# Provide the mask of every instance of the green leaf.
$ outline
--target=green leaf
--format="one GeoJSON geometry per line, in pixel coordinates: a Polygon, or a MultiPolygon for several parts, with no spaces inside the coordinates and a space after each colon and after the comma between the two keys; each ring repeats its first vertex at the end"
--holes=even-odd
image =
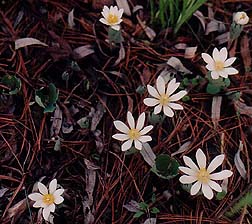
{"type": "Polygon", "coordinates": [[[223,192],[218,192],[216,196],[217,201],[218,200],[221,200],[226,196],[227,192],[223,190],[221,191],[223,192]]]}
{"type": "Polygon", "coordinates": [[[135,213],[133,217],[136,218],[142,217],[141,216],[145,213],[143,211],[139,211],[135,213]]]}
{"type": "Polygon", "coordinates": [[[151,203],[154,203],[156,202],[156,196],[154,192],[152,195],[151,201],[153,202],[151,203]]]}
{"type": "Polygon", "coordinates": [[[208,83],[207,87],[206,92],[210,94],[216,94],[220,92],[221,91],[221,87],[219,86],[213,85],[215,84],[208,83]]]}
{"type": "Polygon", "coordinates": [[[137,93],[142,95],[143,94],[144,94],[146,90],[146,86],[141,85],[137,87],[136,91],[137,93]]]}
{"type": "Polygon", "coordinates": [[[160,210],[158,208],[154,207],[151,209],[151,213],[156,214],[160,212],[160,210]]]}
{"type": "Polygon", "coordinates": [[[151,170],[153,172],[158,176],[164,179],[169,179],[173,178],[178,174],[178,170],[179,164],[176,159],[172,158],[168,155],[164,154],[157,156],[155,163],[151,170]]]}
{"type": "Polygon", "coordinates": [[[80,127],[85,129],[89,128],[90,124],[90,122],[88,118],[86,117],[84,117],[80,119],[76,122],[78,123],[80,127]]]}
{"type": "Polygon", "coordinates": [[[108,36],[110,43],[114,42],[115,43],[121,43],[123,42],[123,38],[121,34],[121,30],[117,30],[119,31],[113,29],[110,27],[109,26],[108,32],[108,36]]]}
{"type": "Polygon", "coordinates": [[[153,125],[158,124],[162,124],[165,118],[165,116],[158,114],[150,113],[152,114],[148,114],[148,121],[153,125]]]}
{"type": "MultiPolygon", "coordinates": [[[[15,76],[13,75],[7,75],[3,76],[1,80],[2,84],[8,87],[9,88],[9,92],[7,94],[11,95],[15,95],[16,94],[20,91],[21,87],[21,80],[15,76]]],[[[6,94],[6,90],[4,89],[2,89],[2,93],[6,94]]]]}
{"type": "Polygon", "coordinates": [[[231,83],[229,78],[225,78],[224,81],[224,83],[225,87],[229,87],[231,83]]]}
{"type": "Polygon", "coordinates": [[[143,210],[147,210],[148,208],[148,204],[144,202],[140,202],[139,205],[139,207],[143,210]]]}

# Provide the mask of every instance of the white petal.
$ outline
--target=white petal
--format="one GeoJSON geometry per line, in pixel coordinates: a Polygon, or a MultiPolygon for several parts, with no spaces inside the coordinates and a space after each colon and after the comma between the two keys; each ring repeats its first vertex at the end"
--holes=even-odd
{"type": "Polygon", "coordinates": [[[43,216],[43,217],[47,222],[50,214],[50,206],[48,206],[43,209],[43,214],[42,212],[43,216]]]}
{"type": "Polygon", "coordinates": [[[179,104],[175,103],[169,103],[168,106],[175,110],[183,110],[183,106],[179,104]]]}
{"type": "Polygon", "coordinates": [[[121,8],[118,13],[118,17],[121,18],[123,14],[124,10],[124,9],[121,8]]]}
{"type": "Polygon", "coordinates": [[[135,121],[133,117],[131,112],[129,110],[127,113],[127,121],[129,125],[129,126],[131,129],[135,129],[135,121]]]}
{"type": "Polygon", "coordinates": [[[207,64],[206,67],[209,71],[214,71],[215,69],[215,65],[213,64],[207,64]]]}
{"type": "Polygon", "coordinates": [[[160,76],[157,78],[156,85],[157,89],[160,95],[165,93],[165,83],[164,79],[160,76]]]}
{"type": "Polygon", "coordinates": [[[180,177],[179,180],[182,184],[190,184],[196,181],[198,179],[196,177],[184,175],[180,177]]]}
{"type": "Polygon", "coordinates": [[[229,170],[224,170],[222,171],[217,173],[211,174],[210,175],[210,179],[213,180],[222,180],[227,178],[231,176],[232,176],[233,172],[229,170]]]}
{"type": "Polygon", "coordinates": [[[197,172],[196,171],[191,169],[187,167],[180,166],[179,169],[181,171],[188,175],[192,176],[196,176],[197,172]]]}
{"type": "Polygon", "coordinates": [[[182,91],[181,91],[171,96],[170,97],[170,101],[172,102],[173,101],[177,101],[184,97],[187,93],[188,92],[184,90],[182,91]]]}
{"type": "Polygon", "coordinates": [[[153,87],[149,85],[147,85],[147,89],[150,95],[155,98],[159,98],[160,96],[156,89],[153,87]]]}
{"type": "Polygon", "coordinates": [[[106,14],[103,10],[101,13],[103,17],[103,19],[104,17],[106,21],[107,20],[108,14],[106,14]]]}
{"type": "Polygon", "coordinates": [[[162,105],[157,105],[154,109],[154,114],[159,114],[160,113],[162,109],[162,105]]]}
{"type": "Polygon", "coordinates": [[[214,61],[212,57],[208,54],[206,53],[202,53],[201,55],[204,61],[208,64],[214,65],[214,61]]]}
{"type": "Polygon", "coordinates": [[[215,71],[212,71],[211,74],[212,79],[218,79],[219,77],[219,73],[215,71]]]}
{"type": "Polygon", "coordinates": [[[145,127],[140,131],[141,136],[142,135],[144,135],[148,133],[149,131],[153,129],[153,125],[150,125],[145,127]]]}
{"type": "Polygon", "coordinates": [[[57,181],[58,180],[54,179],[50,182],[49,187],[49,193],[51,194],[55,193],[53,192],[56,191],[57,185],[57,181]]]}
{"type": "Polygon", "coordinates": [[[178,81],[176,84],[176,80],[174,77],[168,84],[166,91],[166,95],[170,96],[170,95],[174,93],[179,86],[180,84],[178,81]]]}
{"type": "Polygon", "coordinates": [[[218,49],[216,48],[214,48],[213,53],[213,59],[214,61],[218,61],[221,60],[220,55],[220,53],[218,49]]]}
{"type": "Polygon", "coordinates": [[[228,76],[228,72],[226,72],[226,68],[221,71],[218,71],[219,75],[220,76],[224,78],[227,78],[228,76]]]}
{"type": "Polygon", "coordinates": [[[206,168],[206,157],[202,150],[199,148],[196,153],[196,157],[197,163],[200,169],[201,168],[206,168]]]}
{"type": "Polygon", "coordinates": [[[143,143],[148,142],[152,140],[152,137],[147,135],[143,135],[145,136],[140,136],[138,140],[143,143]]]}
{"type": "Polygon", "coordinates": [[[103,11],[105,14],[109,14],[109,10],[110,11],[108,7],[106,6],[103,7],[103,11]]]}
{"type": "Polygon", "coordinates": [[[59,197],[56,197],[54,203],[57,204],[61,204],[64,200],[65,199],[61,196],[57,196],[59,197]]]}
{"type": "Polygon", "coordinates": [[[230,75],[237,74],[240,72],[238,70],[232,67],[228,67],[230,68],[224,68],[225,72],[226,72],[230,75]]]}
{"type": "Polygon", "coordinates": [[[48,206],[50,210],[50,212],[54,212],[55,210],[55,206],[56,208],[55,204],[52,204],[48,206]]]}
{"type": "Polygon", "coordinates": [[[111,25],[106,21],[108,20],[103,19],[105,18],[101,18],[98,20],[102,23],[106,25],[111,25]]]}
{"type": "Polygon", "coordinates": [[[142,143],[140,141],[136,140],[134,140],[134,147],[139,150],[143,149],[142,148],[142,143]]]}
{"type": "Polygon", "coordinates": [[[42,194],[38,193],[31,193],[33,194],[30,194],[29,193],[28,198],[34,201],[37,201],[42,200],[42,196],[43,198],[42,194]]]}
{"type": "Polygon", "coordinates": [[[227,58],[228,54],[227,49],[228,48],[224,47],[220,50],[220,57],[221,61],[225,62],[227,58]]]}
{"type": "Polygon", "coordinates": [[[37,208],[44,207],[42,205],[43,201],[41,200],[36,201],[33,205],[33,207],[37,208]]]}
{"type": "Polygon", "coordinates": [[[48,194],[48,189],[47,188],[43,183],[39,182],[38,183],[38,188],[41,194],[46,195],[44,194],[48,194]]]}
{"type": "Polygon", "coordinates": [[[117,120],[113,122],[115,127],[116,127],[116,129],[123,133],[128,134],[129,130],[129,128],[122,122],[117,120]]]}
{"type": "Polygon", "coordinates": [[[193,170],[197,172],[198,170],[199,172],[199,169],[196,165],[192,160],[192,159],[186,156],[183,156],[183,161],[184,159],[185,164],[193,170]]]}
{"type": "Polygon", "coordinates": [[[205,197],[210,200],[213,198],[213,192],[211,188],[206,184],[202,184],[202,191],[205,197]]]}
{"type": "Polygon", "coordinates": [[[121,30],[120,29],[120,25],[112,25],[111,28],[117,31],[121,30]]]}
{"type": "Polygon", "coordinates": [[[198,181],[192,185],[190,192],[191,195],[196,195],[199,191],[201,187],[201,182],[198,181]]]}
{"type": "Polygon", "coordinates": [[[143,101],[145,105],[150,106],[151,107],[156,105],[159,104],[159,100],[154,98],[145,98],[147,99],[143,99],[145,100],[143,101]]]}
{"type": "Polygon", "coordinates": [[[222,164],[225,157],[223,153],[222,155],[219,155],[214,158],[209,165],[207,169],[207,170],[210,174],[212,172],[218,167],[222,164]]]}
{"type": "Polygon", "coordinates": [[[227,67],[232,65],[236,59],[236,57],[232,57],[228,59],[224,62],[224,67],[227,67]]]}
{"type": "Polygon", "coordinates": [[[113,138],[120,141],[124,141],[129,139],[129,136],[126,134],[115,134],[111,137],[113,138]]]}
{"type": "Polygon", "coordinates": [[[141,130],[143,128],[145,121],[145,113],[143,113],[145,112],[141,113],[137,121],[136,129],[139,130],[141,130]]]}
{"type": "Polygon", "coordinates": [[[121,147],[122,151],[126,151],[131,148],[133,141],[134,140],[128,140],[124,143],[123,143],[121,147]]]}
{"type": "Polygon", "coordinates": [[[53,194],[53,195],[55,199],[64,193],[64,189],[57,189],[53,194]]]}
{"type": "Polygon", "coordinates": [[[214,190],[218,192],[222,192],[222,190],[221,186],[217,183],[211,180],[209,180],[208,183],[209,186],[214,190]]]}
{"type": "Polygon", "coordinates": [[[170,107],[166,106],[164,106],[163,109],[164,114],[169,117],[173,117],[174,115],[174,113],[170,107]]]}

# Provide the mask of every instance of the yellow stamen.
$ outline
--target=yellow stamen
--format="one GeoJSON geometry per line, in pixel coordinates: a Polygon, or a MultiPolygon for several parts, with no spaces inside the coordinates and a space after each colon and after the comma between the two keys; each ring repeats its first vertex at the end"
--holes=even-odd
{"type": "Polygon", "coordinates": [[[208,183],[210,179],[210,175],[208,171],[204,168],[201,168],[198,173],[197,176],[198,181],[200,181],[202,183],[208,183]]]}
{"type": "Polygon", "coordinates": [[[108,23],[113,24],[117,23],[119,20],[117,15],[109,13],[108,17],[107,18],[108,23]]]}
{"type": "Polygon", "coordinates": [[[240,20],[247,18],[246,17],[245,13],[242,13],[240,17],[240,20]]]}
{"type": "Polygon", "coordinates": [[[54,196],[51,194],[47,194],[43,195],[43,199],[42,197],[43,202],[47,205],[53,204],[55,200],[54,196]]]}
{"type": "Polygon", "coordinates": [[[141,136],[140,132],[136,129],[130,129],[128,133],[129,138],[132,140],[136,140],[137,139],[141,136]]]}
{"type": "Polygon", "coordinates": [[[215,64],[215,69],[216,71],[220,71],[224,69],[224,62],[220,61],[216,61],[215,64]]]}
{"type": "Polygon", "coordinates": [[[161,94],[159,100],[160,104],[163,106],[168,104],[169,100],[169,96],[165,94],[161,94]]]}

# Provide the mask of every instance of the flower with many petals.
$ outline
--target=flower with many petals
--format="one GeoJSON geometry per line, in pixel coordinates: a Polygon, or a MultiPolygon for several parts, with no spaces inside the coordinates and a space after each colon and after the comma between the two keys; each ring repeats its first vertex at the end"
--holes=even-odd
{"type": "Polygon", "coordinates": [[[155,106],[154,110],[154,114],[159,114],[163,109],[164,114],[169,117],[173,117],[174,115],[173,109],[174,110],[183,110],[183,106],[174,102],[179,100],[184,97],[187,93],[188,92],[184,90],[177,93],[173,95],[172,94],[176,91],[180,84],[178,81],[177,83],[175,78],[170,81],[167,86],[167,88],[165,88],[165,82],[164,80],[160,75],[157,79],[156,84],[156,88],[153,87],[147,84],[147,88],[149,93],[153,98],[147,98],[143,100],[144,104],[151,107],[155,106]]]}
{"type": "Polygon", "coordinates": [[[236,59],[236,57],[232,57],[228,59],[227,60],[228,54],[228,52],[226,46],[219,51],[217,48],[214,48],[213,53],[213,57],[206,53],[202,53],[202,57],[205,62],[207,63],[206,67],[210,72],[211,70],[211,75],[212,79],[218,79],[219,77],[228,78],[228,74],[229,75],[237,74],[238,72],[239,71],[232,67],[231,66],[234,62],[236,59]]]}
{"type": "Polygon", "coordinates": [[[129,127],[121,121],[118,120],[114,121],[114,125],[116,129],[123,133],[119,134],[116,134],[112,136],[115,139],[122,141],[127,141],[122,144],[121,150],[122,148],[122,151],[126,151],[132,147],[133,142],[136,149],[141,150],[142,148],[142,143],[148,142],[152,140],[151,136],[147,135],[144,134],[146,134],[151,130],[152,130],[153,126],[151,125],[144,127],[145,119],[145,112],[141,113],[137,121],[136,125],[135,126],[135,121],[133,117],[131,112],[128,111],[127,116],[127,122],[129,126],[129,127]]]}
{"type": "Polygon", "coordinates": [[[249,18],[246,13],[247,12],[243,12],[244,11],[240,12],[236,12],[233,17],[233,21],[237,24],[241,25],[245,25],[249,22],[249,18]]]}
{"type": "Polygon", "coordinates": [[[182,156],[185,163],[188,167],[181,166],[179,167],[180,171],[181,171],[187,175],[180,176],[180,182],[184,184],[190,184],[194,183],[192,186],[190,191],[191,195],[195,195],[201,190],[206,198],[211,199],[213,198],[213,190],[217,191],[218,192],[222,192],[222,189],[220,185],[216,182],[214,181],[219,180],[223,180],[229,177],[233,174],[232,171],[228,170],[224,170],[216,173],[212,173],[218,167],[222,164],[224,159],[224,155],[222,154],[217,156],[212,160],[207,168],[206,167],[206,157],[202,150],[198,149],[196,153],[196,158],[198,166],[192,161],[192,159],[186,156],[182,156]]]}
{"type": "Polygon", "coordinates": [[[48,221],[50,213],[55,211],[55,204],[57,205],[62,203],[64,200],[64,199],[61,195],[63,194],[64,190],[65,189],[57,189],[57,181],[58,180],[54,179],[50,182],[49,187],[49,192],[46,186],[40,182],[38,182],[38,188],[40,193],[33,193],[28,195],[29,198],[35,202],[33,205],[33,207],[38,208],[42,208],[43,210],[42,215],[43,213],[43,218],[47,221],[48,221]]]}
{"type": "Polygon", "coordinates": [[[116,6],[110,6],[110,8],[109,8],[106,6],[104,6],[103,11],[100,13],[102,14],[104,18],[101,18],[99,21],[106,25],[110,26],[112,29],[116,30],[120,30],[120,24],[122,21],[122,19],[121,18],[124,11],[123,9],[118,9],[118,7],[116,6]]]}

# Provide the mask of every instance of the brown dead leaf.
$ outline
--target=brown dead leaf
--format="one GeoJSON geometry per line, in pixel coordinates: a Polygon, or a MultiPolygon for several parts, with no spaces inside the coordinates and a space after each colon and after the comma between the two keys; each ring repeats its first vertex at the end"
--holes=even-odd
{"type": "Polygon", "coordinates": [[[131,13],[129,5],[127,0],[116,0],[117,5],[120,10],[121,8],[124,9],[124,13],[128,16],[131,16],[131,13]]]}
{"type": "Polygon", "coordinates": [[[246,115],[252,118],[252,107],[248,106],[244,103],[238,100],[236,101],[234,101],[234,106],[237,112],[241,114],[246,115]]]}
{"type": "Polygon", "coordinates": [[[252,61],[251,58],[250,51],[249,40],[247,35],[244,35],[241,40],[241,55],[243,59],[244,67],[245,71],[248,72],[251,70],[252,61]]]}
{"type": "Polygon", "coordinates": [[[9,219],[15,217],[16,221],[22,214],[23,213],[24,213],[27,207],[27,202],[26,200],[28,199],[24,199],[20,201],[10,208],[8,209],[7,214],[7,219],[9,219]]]}
{"type": "Polygon", "coordinates": [[[22,38],[15,40],[15,50],[17,50],[17,49],[32,45],[39,45],[47,47],[48,45],[34,38],[22,38]]]}
{"type": "Polygon", "coordinates": [[[74,49],[72,55],[73,53],[73,57],[76,61],[77,60],[81,59],[89,55],[94,53],[95,52],[92,46],[90,45],[86,45],[84,46],[78,47],[74,49]]]}
{"type": "Polygon", "coordinates": [[[222,96],[214,96],[212,100],[212,106],[211,115],[212,121],[214,125],[215,130],[217,126],[220,119],[221,107],[222,100],[222,96]]]}

